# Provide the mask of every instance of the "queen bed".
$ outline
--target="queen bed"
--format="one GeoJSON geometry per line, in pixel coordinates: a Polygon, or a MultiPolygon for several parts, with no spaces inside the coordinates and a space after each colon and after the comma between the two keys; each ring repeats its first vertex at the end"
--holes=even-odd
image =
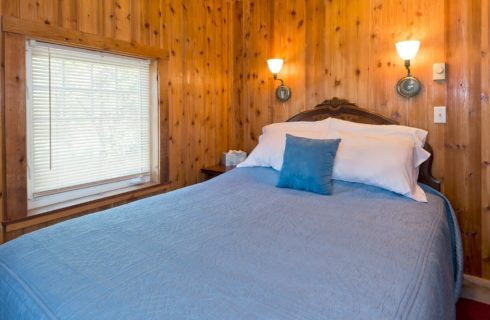
{"type": "MultiPolygon", "coordinates": [[[[280,173],[270,167],[238,168],[206,182],[58,224],[23,236],[0,246],[0,319],[455,319],[454,304],[459,294],[462,270],[461,243],[456,219],[449,203],[437,190],[439,182],[430,176],[430,160],[421,167],[419,181],[427,196],[427,203],[422,203],[377,187],[358,183],[334,181],[334,192],[331,196],[275,187],[280,173]]],[[[344,101],[334,99],[292,119],[311,121],[333,116],[369,123],[388,124],[391,120],[369,113],[344,101]]]]}

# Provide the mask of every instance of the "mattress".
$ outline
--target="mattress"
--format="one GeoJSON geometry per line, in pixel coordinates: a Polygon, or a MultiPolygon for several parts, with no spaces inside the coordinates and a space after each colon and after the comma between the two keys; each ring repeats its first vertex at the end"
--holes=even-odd
{"type": "Polygon", "coordinates": [[[58,224],[23,236],[0,246],[0,319],[455,319],[454,302],[459,293],[462,265],[459,231],[452,210],[443,196],[427,187],[428,203],[421,203],[372,186],[336,181],[332,197],[294,190],[275,188],[279,173],[270,168],[238,168],[206,182],[58,224]]]}

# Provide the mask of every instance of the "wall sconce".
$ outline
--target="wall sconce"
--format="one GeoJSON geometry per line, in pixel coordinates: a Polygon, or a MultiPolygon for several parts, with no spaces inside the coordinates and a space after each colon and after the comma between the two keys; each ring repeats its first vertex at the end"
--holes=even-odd
{"type": "Polygon", "coordinates": [[[410,68],[410,62],[416,55],[419,49],[420,45],[420,41],[404,41],[396,43],[396,47],[398,54],[405,62],[405,67],[407,70],[407,76],[400,79],[397,83],[396,87],[398,94],[404,97],[408,98],[416,96],[420,92],[421,84],[419,80],[411,75],[410,68]]]}
{"type": "Polygon", "coordinates": [[[283,59],[279,59],[276,58],[272,59],[268,59],[267,62],[269,70],[272,72],[275,80],[278,80],[282,83],[277,87],[276,92],[276,97],[279,101],[283,102],[288,101],[291,95],[291,91],[290,88],[285,85],[282,79],[278,79],[277,74],[281,71],[284,61],[283,59]]]}

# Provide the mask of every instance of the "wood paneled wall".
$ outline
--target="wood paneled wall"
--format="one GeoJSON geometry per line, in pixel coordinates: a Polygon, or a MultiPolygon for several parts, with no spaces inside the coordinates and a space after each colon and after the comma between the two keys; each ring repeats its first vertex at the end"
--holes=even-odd
{"type": "Polygon", "coordinates": [[[465,251],[465,272],[490,277],[490,155],[489,66],[488,0],[457,1],[449,0],[349,0],[272,0],[268,1],[242,0],[236,4],[235,15],[241,28],[235,33],[242,42],[233,44],[235,67],[233,128],[234,146],[249,151],[256,145],[263,125],[277,121],[281,121],[324,100],[335,96],[347,99],[363,107],[394,119],[403,124],[423,128],[429,131],[429,140],[435,151],[434,175],[443,181],[443,191],[450,199],[457,213],[461,226],[465,251]],[[412,62],[412,73],[423,82],[422,92],[416,98],[406,99],[396,95],[395,84],[405,73],[403,62],[398,56],[394,46],[396,41],[418,38],[422,43],[419,53],[412,62]],[[274,96],[275,84],[265,62],[271,56],[285,59],[285,66],[279,75],[292,90],[292,99],[285,103],[278,102],[274,96]],[[432,63],[447,62],[448,77],[446,81],[432,81],[432,63]],[[448,124],[433,124],[433,106],[447,105],[448,124]]]}
{"type": "Polygon", "coordinates": [[[232,41],[232,1],[220,0],[187,1],[181,0],[21,0],[2,0],[0,12],[5,16],[17,17],[29,21],[36,21],[49,25],[130,42],[134,44],[166,49],[171,53],[168,68],[168,82],[170,113],[169,117],[170,129],[170,179],[173,188],[195,183],[201,179],[200,168],[218,162],[220,152],[228,148],[229,115],[231,106],[232,72],[232,50],[229,45],[232,41]]]}

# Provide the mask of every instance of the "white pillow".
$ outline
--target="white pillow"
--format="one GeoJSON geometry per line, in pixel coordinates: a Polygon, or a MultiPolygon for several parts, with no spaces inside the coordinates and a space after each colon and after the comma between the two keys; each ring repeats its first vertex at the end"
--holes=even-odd
{"type": "Polygon", "coordinates": [[[320,131],[299,131],[287,130],[287,132],[281,131],[270,132],[262,134],[259,138],[259,143],[249,155],[246,160],[238,165],[237,167],[253,167],[258,166],[267,167],[271,167],[279,171],[282,169],[286,138],[286,133],[299,137],[314,139],[324,139],[328,138],[328,134],[326,130],[320,131]]]}
{"type": "Polygon", "coordinates": [[[280,172],[282,168],[286,137],[286,133],[301,137],[316,139],[332,139],[339,138],[346,141],[340,143],[334,167],[333,178],[335,179],[368,184],[380,187],[406,196],[418,201],[426,202],[427,198],[423,190],[417,184],[419,165],[431,155],[423,149],[427,132],[421,129],[392,125],[370,125],[354,123],[332,118],[315,122],[303,122],[277,123],[263,127],[263,133],[259,138],[259,143],[246,159],[237,167],[253,167],[257,166],[271,167],[280,172]],[[344,126],[348,130],[341,130],[344,126]]]}
{"type": "Polygon", "coordinates": [[[421,202],[427,202],[426,193],[417,185],[418,173],[418,166],[414,166],[414,142],[410,139],[401,137],[391,136],[371,135],[340,131],[339,133],[328,138],[340,138],[341,141],[336,155],[333,172],[333,179],[362,183],[380,187],[392,191],[421,202]]]}
{"type": "Polygon", "coordinates": [[[414,158],[414,165],[418,166],[428,159],[430,157],[430,153],[424,149],[424,147],[428,132],[424,130],[407,126],[395,125],[374,125],[357,123],[333,118],[329,118],[325,120],[328,122],[328,131],[334,135],[338,135],[341,131],[346,132],[350,132],[368,135],[376,135],[389,136],[403,138],[407,138],[413,141],[416,148],[414,158]]]}

